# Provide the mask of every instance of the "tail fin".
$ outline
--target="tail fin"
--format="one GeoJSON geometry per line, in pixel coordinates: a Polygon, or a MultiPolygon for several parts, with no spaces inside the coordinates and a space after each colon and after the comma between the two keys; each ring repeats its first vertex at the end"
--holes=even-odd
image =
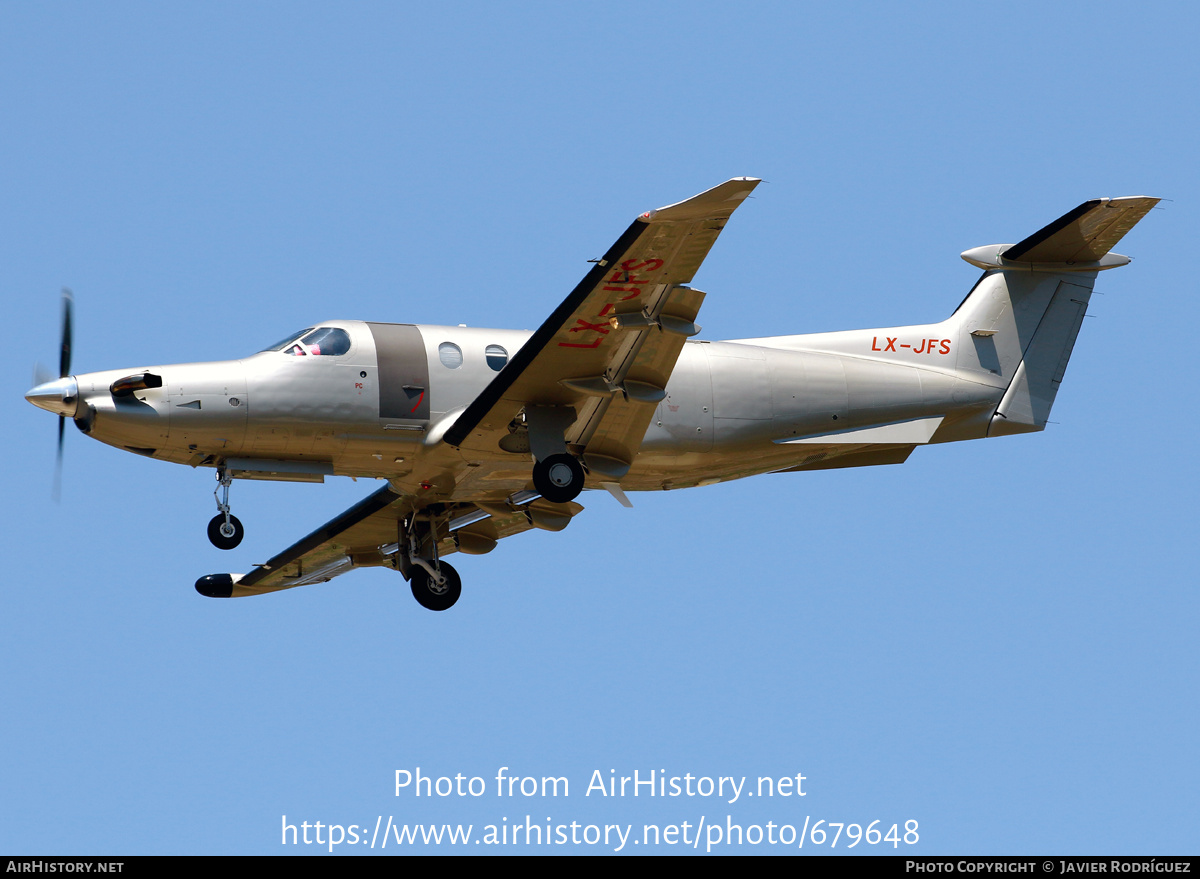
{"type": "Polygon", "coordinates": [[[1090,200],[1016,245],[992,245],[963,252],[964,259],[986,271],[952,319],[957,322],[958,352],[957,370],[963,379],[1007,388],[986,432],[990,436],[1043,430],[1078,335],[1098,271],[1129,264],[1129,258],[1109,251],[1160,199],[1140,197],[1090,200]]]}

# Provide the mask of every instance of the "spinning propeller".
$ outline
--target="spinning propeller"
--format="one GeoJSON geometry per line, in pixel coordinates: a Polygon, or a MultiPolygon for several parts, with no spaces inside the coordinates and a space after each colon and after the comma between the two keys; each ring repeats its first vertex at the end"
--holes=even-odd
{"type": "Polygon", "coordinates": [[[28,401],[39,407],[59,415],[55,484],[54,496],[57,501],[60,494],[65,422],[66,416],[75,417],[78,398],[78,388],[75,379],[70,374],[72,334],[73,296],[68,288],[62,290],[63,314],[59,369],[59,377],[54,380],[40,363],[35,369],[35,386],[24,396],[28,401]]]}

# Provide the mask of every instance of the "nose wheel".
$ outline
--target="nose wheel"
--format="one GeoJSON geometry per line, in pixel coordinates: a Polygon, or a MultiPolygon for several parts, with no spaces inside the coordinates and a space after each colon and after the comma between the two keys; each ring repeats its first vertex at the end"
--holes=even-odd
{"type": "Polygon", "coordinates": [[[207,530],[208,539],[216,547],[223,550],[229,550],[239,546],[244,536],[244,528],[239,520],[235,516],[224,514],[218,514],[209,522],[207,530]]]}
{"type": "Polygon", "coordinates": [[[224,466],[217,469],[218,488],[214,490],[214,497],[217,501],[218,513],[208,524],[207,532],[208,538],[215,547],[224,550],[231,550],[241,543],[245,532],[241,522],[230,513],[229,494],[232,478],[224,466]]]}

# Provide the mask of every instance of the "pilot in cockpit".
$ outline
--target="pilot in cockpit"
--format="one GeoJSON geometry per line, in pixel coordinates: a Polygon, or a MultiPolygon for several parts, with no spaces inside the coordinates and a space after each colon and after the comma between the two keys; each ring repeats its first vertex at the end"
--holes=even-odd
{"type": "Polygon", "coordinates": [[[349,352],[351,341],[349,335],[345,330],[335,327],[319,327],[306,329],[300,333],[293,334],[283,341],[265,350],[278,351],[295,356],[337,356],[349,352]]]}

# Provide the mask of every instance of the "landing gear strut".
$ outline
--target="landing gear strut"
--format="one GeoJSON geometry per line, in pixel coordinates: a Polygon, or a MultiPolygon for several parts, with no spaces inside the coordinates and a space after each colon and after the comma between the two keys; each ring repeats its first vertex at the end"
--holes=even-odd
{"type": "Polygon", "coordinates": [[[240,544],[244,536],[244,528],[238,519],[230,514],[229,494],[232,478],[225,467],[219,467],[217,471],[218,488],[213,491],[219,512],[208,524],[207,533],[210,542],[216,547],[223,550],[231,550],[240,544]]]}
{"type": "Polygon", "coordinates": [[[576,458],[568,454],[553,454],[542,460],[536,462],[533,469],[533,481],[536,489],[541,496],[552,503],[567,503],[577,497],[584,487],[585,475],[582,466],[576,458]]]}
{"type": "MultiPolygon", "coordinates": [[[[431,515],[426,533],[431,549],[431,559],[425,558],[419,554],[424,541],[418,537],[418,529],[416,520],[407,523],[408,546],[406,556],[402,561],[398,557],[398,566],[409,579],[412,593],[417,602],[428,610],[443,611],[453,606],[461,595],[461,577],[450,564],[439,560],[437,548],[437,534],[436,517],[431,515]]],[[[402,537],[398,546],[397,555],[403,552],[404,542],[402,537]]]]}

